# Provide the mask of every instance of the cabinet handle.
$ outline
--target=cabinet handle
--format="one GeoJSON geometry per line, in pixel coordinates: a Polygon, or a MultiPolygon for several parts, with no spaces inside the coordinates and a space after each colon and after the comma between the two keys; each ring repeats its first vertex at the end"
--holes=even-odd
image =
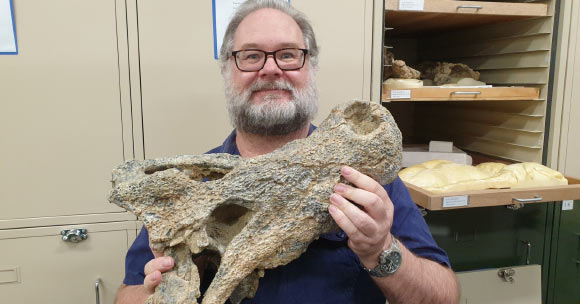
{"type": "Polygon", "coordinates": [[[526,246],[526,265],[529,265],[530,263],[531,249],[532,245],[530,241],[521,240],[521,242],[525,244],[526,246]]]}
{"type": "MultiPolygon", "coordinates": [[[[576,264],[579,265],[580,265],[580,260],[576,260],[576,264]]],[[[577,237],[578,236],[580,239],[580,233],[575,233],[577,237]]]]}
{"type": "Polygon", "coordinates": [[[543,198],[540,196],[536,196],[533,198],[524,199],[516,198],[514,196],[513,200],[521,203],[538,202],[542,200],[543,198]]]}
{"type": "Polygon", "coordinates": [[[83,228],[79,229],[61,230],[62,240],[68,242],[77,243],[86,239],[87,239],[88,235],[87,230],[83,228]]]}
{"type": "Polygon", "coordinates": [[[482,93],[479,91],[455,91],[451,92],[451,95],[479,95],[482,93]]]}
{"type": "Polygon", "coordinates": [[[475,5],[459,5],[458,7],[457,5],[457,10],[462,9],[474,9],[478,10],[483,9],[483,6],[475,5]]]}
{"type": "Polygon", "coordinates": [[[96,304],[100,304],[100,291],[99,289],[101,280],[99,279],[101,278],[97,278],[96,282],[95,283],[95,288],[96,300],[96,304]]]}

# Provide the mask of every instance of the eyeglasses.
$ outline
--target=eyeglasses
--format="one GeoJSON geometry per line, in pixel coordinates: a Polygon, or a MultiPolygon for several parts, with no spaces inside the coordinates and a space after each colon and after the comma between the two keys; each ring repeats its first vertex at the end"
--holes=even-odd
{"type": "Polygon", "coordinates": [[[290,48],[286,48],[270,52],[254,49],[233,51],[231,55],[235,58],[236,66],[240,71],[249,72],[259,71],[263,68],[269,55],[273,56],[274,60],[279,68],[284,71],[288,71],[301,69],[304,65],[306,56],[308,53],[308,49],[290,48]]]}

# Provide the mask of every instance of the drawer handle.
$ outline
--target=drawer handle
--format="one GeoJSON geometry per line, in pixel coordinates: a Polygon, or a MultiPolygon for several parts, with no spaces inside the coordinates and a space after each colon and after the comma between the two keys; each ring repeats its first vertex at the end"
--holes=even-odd
{"type": "Polygon", "coordinates": [[[96,304],[100,304],[100,282],[102,281],[98,277],[95,283],[96,302],[96,304]]]}
{"type": "Polygon", "coordinates": [[[450,95],[481,95],[481,92],[479,91],[454,91],[450,93],[452,94],[450,95]]]}
{"type": "Polygon", "coordinates": [[[85,229],[72,229],[68,230],[61,230],[62,240],[68,242],[77,243],[84,240],[88,238],[87,230],[85,229]]]}
{"type": "Polygon", "coordinates": [[[513,200],[518,202],[521,203],[538,202],[542,200],[543,198],[540,196],[536,196],[533,198],[524,199],[518,198],[513,198],[513,200]]]}
{"type": "Polygon", "coordinates": [[[531,250],[532,245],[530,241],[524,240],[519,240],[526,245],[526,265],[528,265],[530,264],[531,250]]]}
{"type": "Polygon", "coordinates": [[[459,5],[458,7],[457,5],[457,10],[462,9],[474,9],[478,10],[483,9],[483,6],[475,5],[459,5]]]}
{"type": "Polygon", "coordinates": [[[504,282],[508,282],[513,283],[514,281],[515,270],[511,268],[506,268],[498,270],[498,275],[504,282]]]}

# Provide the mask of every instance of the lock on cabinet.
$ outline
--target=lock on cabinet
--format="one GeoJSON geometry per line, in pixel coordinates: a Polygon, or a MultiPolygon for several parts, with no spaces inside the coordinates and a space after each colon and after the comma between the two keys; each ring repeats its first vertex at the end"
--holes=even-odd
{"type": "Polygon", "coordinates": [[[40,303],[76,304],[81,303],[113,303],[116,292],[121,283],[124,273],[124,259],[126,251],[136,236],[137,222],[118,222],[61,227],[50,227],[4,230],[0,230],[0,246],[3,250],[0,254],[0,291],[3,303],[19,304],[40,303]]]}

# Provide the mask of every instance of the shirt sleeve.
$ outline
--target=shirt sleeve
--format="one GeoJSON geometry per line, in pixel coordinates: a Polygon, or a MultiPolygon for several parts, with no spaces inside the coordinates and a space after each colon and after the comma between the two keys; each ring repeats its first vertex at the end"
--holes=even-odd
{"type": "Polygon", "coordinates": [[[146,263],[154,258],[154,256],[149,246],[149,240],[148,233],[145,227],[143,227],[127,253],[125,261],[125,275],[123,283],[127,285],[139,285],[143,284],[145,276],[144,271],[144,267],[146,263]]]}
{"type": "Polygon", "coordinates": [[[407,188],[398,176],[395,181],[388,185],[384,186],[388,194],[394,205],[394,218],[391,232],[412,252],[417,255],[437,262],[450,268],[449,259],[445,251],[438,246],[433,238],[425,221],[421,213],[412,199],[407,188]]]}

